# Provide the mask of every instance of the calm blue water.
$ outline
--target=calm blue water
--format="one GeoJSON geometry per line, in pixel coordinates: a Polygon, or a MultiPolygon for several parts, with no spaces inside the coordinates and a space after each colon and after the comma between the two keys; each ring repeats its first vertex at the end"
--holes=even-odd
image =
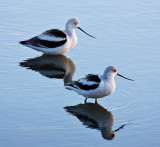
{"type": "Polygon", "coordinates": [[[83,0],[79,1],[70,0],[66,1],[62,1],[48,0],[44,1],[32,0],[24,1],[16,0],[12,1],[0,0],[0,30],[1,34],[0,41],[0,84],[0,146],[5,147],[19,147],[24,146],[28,147],[73,146],[110,146],[114,147],[137,146],[143,146],[147,147],[154,146],[160,146],[160,121],[159,117],[160,107],[160,96],[159,92],[160,82],[160,67],[159,69],[160,61],[159,57],[160,53],[160,2],[155,0],[151,1],[145,0],[137,1],[126,0],[118,1],[114,0],[90,1],[83,0]],[[18,43],[21,40],[27,39],[48,29],[55,28],[63,29],[67,20],[72,17],[76,17],[80,20],[80,25],[85,31],[98,38],[94,39],[89,37],[77,30],[78,41],[77,45],[63,56],[57,57],[45,57],[39,52],[23,46],[18,43]],[[65,89],[63,80],[67,80],[66,75],[71,79],[76,80],[84,76],[89,73],[102,74],[105,68],[110,65],[116,65],[119,73],[129,78],[135,79],[135,82],[128,81],[119,77],[115,77],[116,83],[116,89],[113,95],[98,100],[97,106],[92,99],[88,100],[89,104],[84,104],[84,98],[76,93],[65,89]],[[103,125],[103,129],[99,128],[103,125]]]}

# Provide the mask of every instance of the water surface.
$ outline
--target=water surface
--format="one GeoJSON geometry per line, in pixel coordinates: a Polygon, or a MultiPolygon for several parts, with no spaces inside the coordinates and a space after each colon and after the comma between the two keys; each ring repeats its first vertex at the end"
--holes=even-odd
{"type": "Polygon", "coordinates": [[[160,1],[155,1],[139,0],[131,1],[124,0],[120,1],[112,0],[103,0],[99,2],[95,1],[75,1],[71,0],[67,1],[39,1],[35,0],[23,1],[18,0],[12,1],[0,0],[0,17],[1,15],[0,28],[1,35],[0,42],[1,46],[0,63],[1,68],[0,73],[0,115],[0,146],[10,147],[11,146],[102,146],[113,146],[117,147],[132,146],[160,146],[160,126],[159,128],[160,121],[159,117],[160,105],[159,93],[160,81],[159,77],[160,71],[159,65],[160,43],[160,1]],[[67,20],[72,17],[77,17],[80,22],[80,26],[89,33],[97,37],[96,39],[90,38],[78,30],[76,30],[78,41],[77,45],[63,56],[57,57],[47,57],[36,51],[18,44],[19,41],[32,37],[48,29],[55,28],[63,29],[67,20]],[[76,80],[84,76],[89,73],[98,74],[102,74],[105,68],[110,65],[116,65],[119,73],[130,78],[135,79],[135,82],[128,81],[119,77],[115,77],[116,83],[116,89],[113,95],[98,100],[98,105],[94,104],[93,98],[88,100],[88,107],[95,110],[85,109],[84,98],[76,93],[65,89],[63,84],[67,80],[76,80]],[[105,127],[101,127],[100,120],[106,124],[105,127]],[[66,108],[75,108],[71,111],[67,112],[66,108]],[[101,119],[96,117],[101,115],[101,119]]]}

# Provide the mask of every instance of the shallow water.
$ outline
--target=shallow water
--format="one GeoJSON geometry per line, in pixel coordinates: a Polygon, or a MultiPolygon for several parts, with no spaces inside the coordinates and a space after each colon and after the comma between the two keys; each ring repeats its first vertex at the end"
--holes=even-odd
{"type": "Polygon", "coordinates": [[[1,46],[0,63],[1,68],[0,73],[0,115],[0,146],[6,147],[15,146],[100,146],[123,146],[160,146],[160,121],[159,117],[160,105],[159,93],[160,81],[159,77],[160,71],[159,65],[160,43],[160,1],[155,1],[139,0],[131,1],[123,0],[119,2],[115,0],[109,1],[103,0],[99,2],[95,1],[76,1],[71,0],[67,1],[40,1],[36,0],[22,1],[18,0],[12,1],[0,0],[0,17],[1,15],[0,28],[1,35],[0,42],[1,46]],[[51,28],[58,28],[63,29],[66,22],[71,17],[77,17],[80,21],[80,25],[85,31],[98,38],[94,39],[89,37],[77,30],[78,42],[75,48],[71,50],[63,56],[57,57],[45,57],[40,53],[18,44],[19,41],[29,38],[51,28]],[[115,77],[116,85],[116,89],[113,95],[98,100],[99,104],[95,105],[93,99],[88,99],[89,105],[86,110],[83,97],[72,91],[64,89],[64,81],[70,79],[76,80],[84,76],[89,73],[102,74],[105,68],[110,65],[116,65],[119,73],[130,78],[135,79],[135,82],[128,81],[119,77],[115,77]],[[102,130],[100,122],[106,122],[102,130]]]}

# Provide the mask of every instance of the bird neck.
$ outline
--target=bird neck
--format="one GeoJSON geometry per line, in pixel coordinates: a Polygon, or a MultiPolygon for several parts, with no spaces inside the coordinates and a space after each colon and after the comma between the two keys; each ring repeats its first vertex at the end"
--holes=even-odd
{"type": "Polygon", "coordinates": [[[69,36],[71,36],[75,34],[75,29],[72,27],[68,25],[66,25],[66,31],[69,36]]]}
{"type": "Polygon", "coordinates": [[[101,77],[105,80],[114,80],[114,75],[113,74],[104,72],[103,76],[101,77]]]}

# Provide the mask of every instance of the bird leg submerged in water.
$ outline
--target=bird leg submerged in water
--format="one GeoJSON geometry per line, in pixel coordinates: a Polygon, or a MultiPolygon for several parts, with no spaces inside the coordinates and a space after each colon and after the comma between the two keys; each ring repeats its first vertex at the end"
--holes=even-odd
{"type": "MultiPolygon", "coordinates": [[[[87,98],[88,100],[87,96],[84,101],[85,105],[87,102],[87,98]]],[[[95,104],[98,104],[97,99],[96,97],[95,102],[95,104]]]]}
{"type": "Polygon", "coordinates": [[[87,98],[88,100],[87,96],[84,101],[84,103],[87,103],[87,98]]]}

